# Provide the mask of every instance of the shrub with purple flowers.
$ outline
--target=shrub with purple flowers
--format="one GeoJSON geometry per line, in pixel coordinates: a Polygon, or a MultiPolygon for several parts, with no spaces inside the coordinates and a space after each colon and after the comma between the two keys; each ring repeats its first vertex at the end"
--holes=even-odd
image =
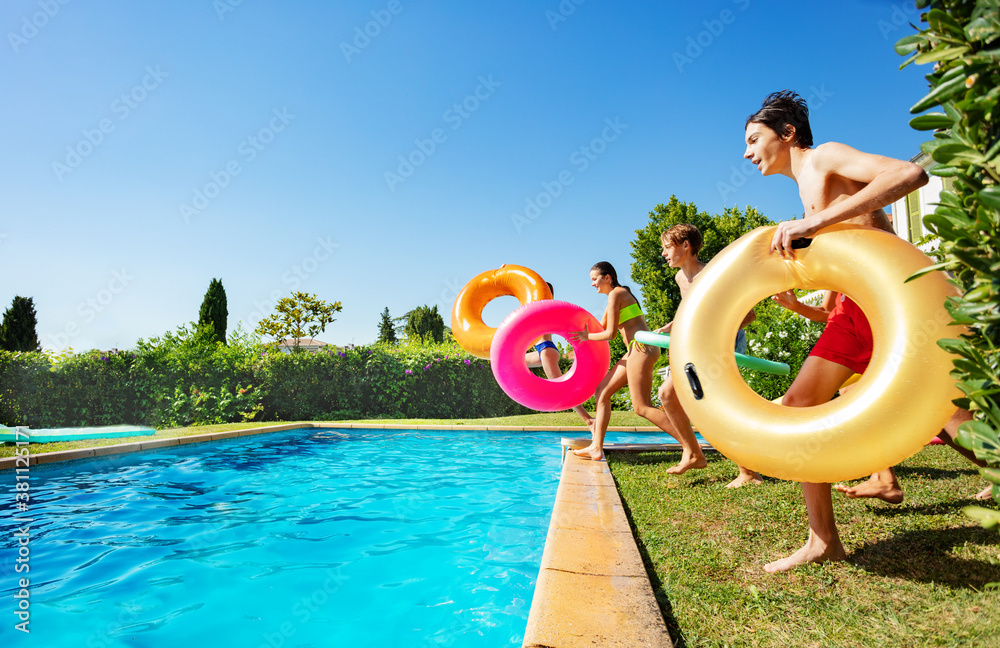
{"type": "Polygon", "coordinates": [[[182,327],[159,338],[139,341],[134,351],[109,353],[94,351],[56,361],[40,353],[0,353],[0,424],[46,427],[134,423],[162,427],[250,420],[327,420],[382,417],[441,418],[467,418],[501,416],[529,412],[506,396],[494,380],[488,361],[471,356],[452,343],[406,343],[312,353],[285,354],[263,348],[256,337],[236,331],[224,346],[199,328],[182,327]]]}
{"type": "Polygon", "coordinates": [[[496,416],[527,411],[506,397],[493,378],[488,361],[473,357],[452,344],[408,341],[397,345],[383,344],[331,353],[301,354],[271,358],[265,368],[266,381],[269,386],[265,412],[268,418],[286,420],[382,417],[443,418],[496,416]]]}
{"type": "Polygon", "coordinates": [[[193,327],[179,327],[176,333],[167,333],[162,337],[138,342],[136,352],[138,390],[144,400],[141,404],[148,415],[149,424],[160,426],[175,426],[257,420],[263,408],[264,394],[260,388],[262,368],[268,356],[262,356],[259,337],[237,329],[228,339],[228,345],[218,340],[211,325],[193,327]]]}

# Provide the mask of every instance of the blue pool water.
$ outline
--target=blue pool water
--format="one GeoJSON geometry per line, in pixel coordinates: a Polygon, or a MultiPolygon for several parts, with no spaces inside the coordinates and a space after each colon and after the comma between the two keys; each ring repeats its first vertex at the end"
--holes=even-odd
{"type": "MultiPolygon", "coordinates": [[[[0,526],[0,592],[3,645],[87,648],[107,646],[186,646],[209,638],[239,647],[370,646],[520,646],[559,476],[559,433],[454,432],[361,430],[299,430],[30,469],[30,573],[14,574],[18,523],[6,513],[0,526]],[[30,577],[30,636],[14,630],[17,578],[30,577]]],[[[610,434],[608,442],[664,440],[664,436],[610,434]]],[[[11,485],[12,470],[0,474],[11,485]]]]}

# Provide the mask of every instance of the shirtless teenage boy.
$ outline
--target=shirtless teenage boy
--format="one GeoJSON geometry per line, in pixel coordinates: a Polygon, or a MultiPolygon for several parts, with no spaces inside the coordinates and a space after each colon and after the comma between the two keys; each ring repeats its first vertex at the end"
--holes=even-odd
{"type": "MultiPolygon", "coordinates": [[[[834,223],[845,222],[892,232],[892,227],[882,208],[927,183],[927,175],[918,165],[882,156],[865,153],[846,145],[832,142],[813,147],[806,102],[796,94],[788,90],[769,94],[759,110],[748,118],[745,124],[746,158],[756,165],[763,175],[785,175],[796,182],[805,212],[804,219],[780,222],[772,240],[770,252],[793,258],[792,241],[813,236],[819,230],[834,223]]],[[[844,299],[830,318],[813,354],[808,357],[783,400],[785,406],[808,407],[828,402],[847,378],[865,368],[871,353],[871,340],[864,332],[867,322],[857,305],[850,299],[844,299]]],[[[791,555],[765,565],[766,572],[786,571],[804,563],[844,559],[846,554],[840,539],[833,512],[830,484],[802,483],[810,530],[806,544],[791,555]]]]}
{"type": "MultiPolygon", "coordinates": [[[[707,264],[699,259],[698,255],[703,244],[703,237],[697,227],[689,223],[681,223],[670,228],[661,234],[662,255],[669,267],[679,269],[674,278],[683,300],[695,277],[707,264]]],[[[668,372],[658,392],[662,407],[675,429],[684,433],[694,434],[690,420],[680,403],[673,385],[672,375],[668,372]]],[[[763,483],[761,476],[756,472],[739,465],[739,474],[733,481],[727,484],[727,488],[737,488],[747,484],[758,484],[763,483]]],[[[736,351],[742,353],[746,352],[746,338],[744,327],[756,319],[756,314],[752,309],[741,323],[735,346],[736,351]]],[[[672,321],[655,331],[659,333],[671,333],[672,321]]],[[[704,468],[708,464],[703,458],[700,463],[692,464],[690,468],[704,468]]]]}

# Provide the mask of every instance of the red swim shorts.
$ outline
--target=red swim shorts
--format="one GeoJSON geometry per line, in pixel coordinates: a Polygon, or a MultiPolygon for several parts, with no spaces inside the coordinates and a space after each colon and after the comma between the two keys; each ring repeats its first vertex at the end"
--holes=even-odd
{"type": "Polygon", "coordinates": [[[834,309],[829,315],[826,327],[810,354],[840,364],[861,375],[865,371],[871,359],[873,344],[871,328],[861,309],[850,299],[840,294],[834,309]]]}

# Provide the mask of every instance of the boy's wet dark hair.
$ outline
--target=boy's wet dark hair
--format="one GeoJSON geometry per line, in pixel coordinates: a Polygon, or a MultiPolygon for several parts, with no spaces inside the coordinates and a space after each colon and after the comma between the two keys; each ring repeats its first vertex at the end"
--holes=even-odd
{"type": "Polygon", "coordinates": [[[809,147],[813,145],[813,139],[809,122],[809,113],[806,101],[790,89],[772,93],[765,98],[760,109],[746,119],[745,127],[751,123],[760,123],[766,125],[782,137],[788,135],[790,125],[795,128],[795,136],[794,143],[804,147],[809,147]]]}

